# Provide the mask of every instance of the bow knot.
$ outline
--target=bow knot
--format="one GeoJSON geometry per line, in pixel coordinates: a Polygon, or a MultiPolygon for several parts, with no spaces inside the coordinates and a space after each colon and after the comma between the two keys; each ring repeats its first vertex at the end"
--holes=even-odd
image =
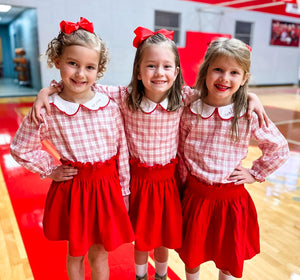
{"type": "Polygon", "coordinates": [[[61,31],[65,33],[65,34],[69,34],[79,29],[83,29],[92,33],[94,32],[94,30],[93,23],[82,17],[81,17],[79,22],[75,23],[66,21],[61,21],[60,25],[61,31]]]}
{"type": "Polygon", "coordinates": [[[133,46],[137,48],[138,48],[141,43],[148,38],[156,34],[161,34],[165,36],[167,38],[173,41],[174,31],[169,31],[165,29],[161,29],[155,32],[143,27],[139,27],[135,29],[134,32],[136,35],[136,36],[133,42],[133,46]]]}

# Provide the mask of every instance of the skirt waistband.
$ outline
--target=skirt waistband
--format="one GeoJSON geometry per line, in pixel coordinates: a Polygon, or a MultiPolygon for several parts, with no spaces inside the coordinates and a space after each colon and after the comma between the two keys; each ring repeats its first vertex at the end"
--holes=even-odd
{"type": "Polygon", "coordinates": [[[165,165],[157,164],[156,164],[152,166],[147,166],[144,162],[143,164],[140,160],[131,158],[130,161],[130,168],[132,176],[139,176],[145,178],[151,178],[151,180],[159,180],[174,177],[176,165],[178,161],[177,158],[170,161],[171,162],[165,165]]]}
{"type": "Polygon", "coordinates": [[[103,162],[93,162],[95,163],[87,162],[85,163],[81,162],[76,162],[68,160],[63,160],[61,159],[62,164],[75,167],[78,171],[77,177],[78,176],[86,176],[84,175],[93,176],[106,176],[114,174],[117,170],[116,168],[116,164],[117,156],[113,156],[113,157],[103,162]]]}
{"type": "Polygon", "coordinates": [[[193,175],[189,175],[187,179],[187,182],[186,187],[187,191],[192,191],[200,195],[210,196],[216,198],[221,198],[225,199],[227,198],[231,198],[236,195],[239,196],[241,192],[246,191],[245,187],[244,189],[244,184],[240,184],[236,185],[235,183],[222,183],[208,184],[204,182],[201,181],[194,176],[193,175]]]}

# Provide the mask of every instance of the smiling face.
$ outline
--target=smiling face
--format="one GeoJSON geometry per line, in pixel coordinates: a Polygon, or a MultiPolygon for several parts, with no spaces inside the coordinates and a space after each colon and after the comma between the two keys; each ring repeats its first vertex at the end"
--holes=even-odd
{"type": "Polygon", "coordinates": [[[144,50],[142,56],[141,62],[139,66],[138,79],[141,80],[144,86],[144,92],[146,97],[153,101],[158,103],[165,99],[167,95],[168,91],[172,86],[177,76],[179,69],[175,64],[175,56],[173,52],[169,46],[165,44],[160,44],[156,45],[147,46],[144,50]]]}
{"type": "Polygon", "coordinates": [[[239,87],[245,83],[248,77],[248,74],[245,74],[245,72],[239,63],[233,57],[229,56],[225,56],[221,55],[214,59],[212,63],[210,63],[207,71],[206,80],[206,84],[208,91],[208,95],[203,100],[208,104],[214,106],[224,106],[232,103],[232,97],[235,92],[239,89],[239,87]]]}
{"type": "Polygon", "coordinates": [[[65,48],[61,56],[56,60],[55,64],[56,68],[60,70],[61,77],[64,84],[64,88],[63,92],[65,96],[76,101],[77,97],[81,99],[88,98],[91,94],[90,86],[96,81],[98,70],[98,65],[100,54],[95,50],[91,48],[76,45],[72,45],[65,48]]]}

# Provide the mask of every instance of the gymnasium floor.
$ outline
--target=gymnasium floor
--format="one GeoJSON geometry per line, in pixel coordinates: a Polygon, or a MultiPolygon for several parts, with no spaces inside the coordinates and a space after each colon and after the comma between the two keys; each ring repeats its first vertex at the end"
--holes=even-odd
{"type": "MultiPolygon", "coordinates": [[[[38,176],[27,171],[16,164],[9,154],[9,146],[20,122],[29,109],[34,99],[35,92],[28,89],[12,85],[6,85],[0,82],[0,237],[0,280],[45,280],[50,279],[63,280],[67,279],[65,265],[66,246],[65,242],[51,242],[45,239],[42,232],[41,223],[45,198],[50,181],[46,180],[40,180],[38,176]],[[16,96],[10,98],[4,96],[16,96]]],[[[257,183],[247,186],[257,207],[261,236],[261,253],[245,264],[243,280],[300,280],[300,274],[300,119],[300,90],[296,87],[265,87],[263,88],[251,88],[251,91],[257,93],[264,105],[269,116],[288,140],[290,147],[290,157],[287,163],[261,184],[257,183]]],[[[109,258],[111,274],[110,278],[119,280],[134,279],[133,254],[133,248],[132,243],[121,247],[111,254],[109,258]]],[[[169,272],[169,279],[184,279],[184,266],[174,251],[170,251],[169,272]]],[[[210,280],[217,279],[217,271],[212,261],[201,265],[201,280],[210,280]]],[[[249,166],[251,161],[259,156],[259,151],[254,142],[249,149],[249,154],[243,165],[249,166]]],[[[151,253],[149,268],[149,274],[154,275],[153,262],[153,257],[151,253]]],[[[90,279],[90,272],[87,266],[86,279],[90,279]]]]}

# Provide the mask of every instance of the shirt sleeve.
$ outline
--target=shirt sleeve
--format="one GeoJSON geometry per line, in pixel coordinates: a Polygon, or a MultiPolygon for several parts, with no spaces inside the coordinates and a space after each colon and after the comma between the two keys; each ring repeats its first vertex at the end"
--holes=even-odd
{"type": "Polygon", "coordinates": [[[120,107],[123,101],[124,101],[124,97],[127,93],[127,87],[117,86],[110,86],[98,84],[95,84],[93,87],[95,90],[96,91],[104,94],[108,96],[120,107]]]}
{"type": "Polygon", "coordinates": [[[38,127],[33,123],[29,121],[28,114],[24,119],[19,128],[10,146],[10,151],[13,158],[21,165],[33,173],[37,173],[41,175],[41,178],[44,178],[52,173],[53,169],[55,169],[54,160],[52,156],[48,153],[42,149],[42,145],[41,141],[46,140],[47,129],[47,125],[45,119],[38,127]]]}
{"type": "Polygon", "coordinates": [[[187,86],[184,86],[181,91],[183,102],[186,105],[184,106],[188,106],[195,101],[200,98],[200,92],[187,86]]]}
{"type": "Polygon", "coordinates": [[[130,194],[130,190],[129,186],[130,178],[129,157],[129,155],[127,143],[125,134],[124,127],[123,119],[119,110],[120,109],[117,109],[115,115],[116,125],[119,131],[118,132],[119,137],[118,154],[118,159],[117,163],[119,178],[123,196],[128,195],[130,194]]]}
{"type": "Polygon", "coordinates": [[[181,184],[184,184],[187,178],[188,172],[185,162],[184,150],[185,142],[189,132],[188,117],[188,112],[189,108],[185,108],[180,122],[179,131],[179,137],[178,156],[179,159],[178,164],[178,171],[180,179],[181,184]]]}
{"type": "Polygon", "coordinates": [[[254,178],[259,182],[263,182],[267,176],[268,176],[285,163],[289,156],[289,149],[288,144],[286,140],[275,125],[269,119],[269,125],[268,127],[264,125],[262,128],[259,128],[257,117],[253,117],[253,121],[255,122],[255,125],[251,125],[252,135],[254,139],[258,142],[258,146],[262,152],[262,156],[253,162],[252,167],[249,171],[254,178]]]}

